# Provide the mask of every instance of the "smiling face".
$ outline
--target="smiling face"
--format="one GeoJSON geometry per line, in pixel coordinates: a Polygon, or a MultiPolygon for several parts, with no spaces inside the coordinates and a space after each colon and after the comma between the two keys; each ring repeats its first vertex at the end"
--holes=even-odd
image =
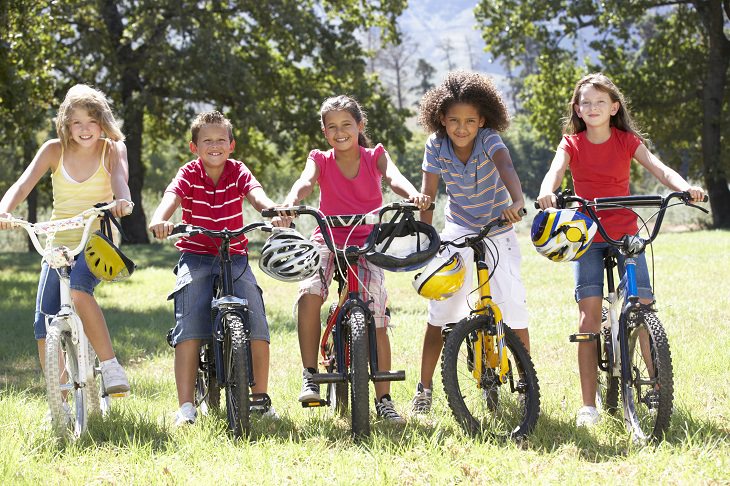
{"type": "Polygon", "coordinates": [[[459,102],[451,105],[441,118],[441,123],[444,127],[457,155],[462,161],[470,156],[473,148],[474,142],[480,128],[484,126],[485,122],[485,118],[480,115],[478,109],[472,104],[459,102]]]}
{"type": "Polygon", "coordinates": [[[620,105],[618,101],[613,102],[608,92],[602,91],[591,85],[586,85],[580,89],[580,96],[577,103],[573,106],[578,117],[582,119],[588,128],[602,128],[610,126],[610,118],[618,112],[620,105]]]}
{"type": "Polygon", "coordinates": [[[90,115],[88,111],[82,108],[73,109],[69,117],[68,126],[71,140],[80,146],[86,148],[94,147],[94,146],[101,136],[102,131],[100,122],[95,118],[90,115]]]}
{"type": "Polygon", "coordinates": [[[235,147],[235,141],[230,139],[227,127],[222,124],[205,124],[201,126],[197,135],[197,143],[190,141],[190,151],[198,155],[203,162],[206,170],[221,170],[235,147]]]}
{"type": "Polygon", "coordinates": [[[337,151],[344,151],[353,149],[358,147],[358,136],[364,128],[364,124],[356,121],[352,114],[345,110],[338,110],[336,111],[331,111],[325,114],[322,130],[328,143],[337,151]]]}

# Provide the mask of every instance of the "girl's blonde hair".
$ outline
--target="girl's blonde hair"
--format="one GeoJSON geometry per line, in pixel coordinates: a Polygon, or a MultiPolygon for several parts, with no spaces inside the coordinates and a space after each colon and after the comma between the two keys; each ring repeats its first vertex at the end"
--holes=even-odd
{"type": "Polygon", "coordinates": [[[365,113],[357,101],[353,98],[347,95],[340,95],[328,98],[322,103],[320,110],[320,116],[321,128],[324,129],[325,125],[325,118],[328,113],[336,111],[346,111],[351,114],[357,123],[363,123],[363,131],[358,134],[358,144],[363,147],[368,148],[372,145],[365,132],[365,128],[367,124],[367,118],[365,113]]]}
{"type": "Polygon", "coordinates": [[[85,84],[77,84],[70,88],[59,108],[55,122],[58,136],[63,146],[67,147],[71,140],[71,135],[69,127],[72,114],[75,109],[85,109],[89,116],[98,121],[104,134],[110,139],[116,141],[123,141],[125,138],[117,121],[114,116],[110,107],[110,102],[104,93],[85,84]]]}
{"type": "Polygon", "coordinates": [[[591,73],[580,79],[576,85],[568,107],[568,113],[564,120],[563,129],[563,134],[575,134],[586,130],[586,124],[577,114],[574,107],[580,103],[581,90],[586,86],[592,86],[597,90],[608,94],[612,102],[619,102],[619,108],[617,113],[610,118],[610,126],[615,127],[620,130],[632,133],[645,142],[644,138],[635,122],[628,111],[627,102],[623,95],[612,81],[608,77],[601,73],[591,73]]]}

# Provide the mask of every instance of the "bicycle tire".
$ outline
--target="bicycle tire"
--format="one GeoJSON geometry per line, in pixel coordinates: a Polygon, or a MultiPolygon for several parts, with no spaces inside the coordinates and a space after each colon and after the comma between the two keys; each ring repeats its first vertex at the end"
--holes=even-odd
{"type": "Polygon", "coordinates": [[[490,367],[484,360],[484,353],[481,354],[483,370],[478,382],[474,375],[477,353],[473,344],[482,336],[493,341],[496,348],[496,329],[492,316],[474,315],[462,320],[454,326],[445,342],[442,357],[442,381],[447,400],[456,420],[467,433],[474,436],[490,435],[499,439],[522,439],[532,431],[537,421],[540,406],[539,385],[532,361],[523,344],[517,336],[508,326],[504,325],[505,343],[509,368],[506,374],[506,384],[499,381],[500,363],[490,367]]]}
{"type": "Polygon", "coordinates": [[[248,435],[250,427],[249,380],[249,354],[248,350],[249,342],[245,337],[243,321],[240,316],[232,314],[223,317],[223,324],[226,331],[223,348],[226,378],[225,382],[226,396],[226,408],[229,430],[235,437],[242,437],[248,435]]]}
{"type": "Polygon", "coordinates": [[[369,347],[365,313],[360,307],[353,307],[349,312],[347,320],[350,336],[350,359],[351,425],[353,437],[357,439],[367,437],[370,432],[369,409],[369,384],[368,361],[369,347]]]}
{"type": "Polygon", "coordinates": [[[66,319],[54,319],[48,329],[46,340],[45,374],[47,394],[53,429],[57,436],[64,438],[70,437],[77,438],[86,431],[88,424],[88,390],[86,386],[78,386],[79,369],[76,345],[72,340],[70,326],[66,319]],[[70,413],[65,410],[64,403],[69,407],[70,413]]]}
{"type": "Polygon", "coordinates": [[[202,414],[206,415],[212,410],[220,410],[220,386],[217,380],[214,351],[212,345],[209,343],[201,346],[200,351],[198,368],[195,387],[195,406],[200,408],[202,414]]]}
{"type": "Polygon", "coordinates": [[[661,440],[669,428],[673,403],[673,374],[671,354],[667,337],[662,325],[655,311],[640,310],[629,319],[627,328],[631,378],[628,383],[622,383],[625,422],[635,439],[644,440],[661,440]],[[645,356],[650,357],[654,373],[650,371],[645,356]],[[642,348],[642,338],[648,338],[648,347],[642,348]]]}
{"type": "MultiPolygon", "coordinates": [[[[349,393],[347,380],[342,382],[330,383],[327,384],[327,397],[330,407],[337,416],[344,417],[348,415],[349,408],[348,397],[349,393]]],[[[333,355],[331,362],[326,368],[328,373],[333,373],[338,372],[336,359],[333,355]]]]}
{"type": "Polygon", "coordinates": [[[88,414],[99,414],[104,417],[111,410],[111,398],[104,392],[103,380],[100,369],[100,364],[97,356],[90,342],[88,342],[88,355],[89,363],[87,375],[87,385],[88,391],[87,395],[88,399],[88,414]]]}
{"type": "MultiPolygon", "coordinates": [[[[609,326],[602,326],[600,335],[601,345],[600,347],[602,355],[598,358],[609,365],[607,370],[598,369],[597,405],[609,414],[614,415],[618,409],[618,401],[620,385],[618,377],[613,375],[613,370],[612,366],[613,360],[613,356],[611,330],[609,326]]],[[[605,313],[604,323],[607,317],[607,308],[602,308],[605,313]]]]}

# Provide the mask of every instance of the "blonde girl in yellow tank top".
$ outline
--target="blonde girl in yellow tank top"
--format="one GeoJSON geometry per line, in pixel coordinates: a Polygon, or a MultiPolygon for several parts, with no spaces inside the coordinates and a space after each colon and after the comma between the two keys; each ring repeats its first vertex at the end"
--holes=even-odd
{"type": "MultiPolygon", "coordinates": [[[[50,170],[53,189],[53,201],[52,220],[72,217],[99,202],[109,202],[116,197],[117,203],[112,212],[117,218],[129,213],[132,205],[128,182],[128,167],[123,135],[109,105],[107,97],[101,92],[86,85],[78,84],[69,89],[55,119],[58,138],[45,142],[21,176],[10,188],[0,201],[0,216],[9,217],[11,212],[24,201],[42,177],[50,170]]],[[[101,362],[105,385],[108,393],[121,393],[130,390],[126,374],[116,359],[103,313],[93,295],[93,290],[99,282],[87,268],[83,256],[76,260],[71,273],[71,294],[77,312],[83,323],[84,329],[101,362]]],[[[57,313],[60,307],[58,275],[44,263],[40,276],[34,326],[41,366],[45,361],[45,316],[57,313]]],[[[55,241],[70,247],[76,246],[81,238],[81,231],[71,231],[57,234],[55,241]]],[[[9,229],[8,223],[0,223],[0,230],[9,229]]]]}

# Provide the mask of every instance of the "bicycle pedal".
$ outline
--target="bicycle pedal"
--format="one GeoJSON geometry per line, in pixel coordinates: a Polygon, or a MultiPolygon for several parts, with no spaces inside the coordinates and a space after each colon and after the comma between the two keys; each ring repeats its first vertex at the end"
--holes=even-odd
{"type": "Polygon", "coordinates": [[[373,382],[394,381],[405,381],[405,371],[401,370],[396,371],[379,371],[372,374],[371,378],[373,382]]]}
{"type": "Polygon", "coordinates": [[[249,395],[249,404],[250,408],[259,408],[268,409],[271,405],[271,399],[267,393],[254,393],[249,395]]]}
{"type": "Polygon", "coordinates": [[[129,390],[128,392],[110,393],[109,394],[105,396],[108,396],[114,398],[124,398],[129,396],[130,394],[129,390]]]}
{"type": "Polygon", "coordinates": [[[570,342],[591,342],[596,340],[600,338],[600,333],[578,333],[570,335],[570,342]]]}
{"type": "Polygon", "coordinates": [[[326,400],[313,400],[309,401],[301,402],[302,407],[305,408],[312,408],[326,406],[329,404],[326,400]]]}

